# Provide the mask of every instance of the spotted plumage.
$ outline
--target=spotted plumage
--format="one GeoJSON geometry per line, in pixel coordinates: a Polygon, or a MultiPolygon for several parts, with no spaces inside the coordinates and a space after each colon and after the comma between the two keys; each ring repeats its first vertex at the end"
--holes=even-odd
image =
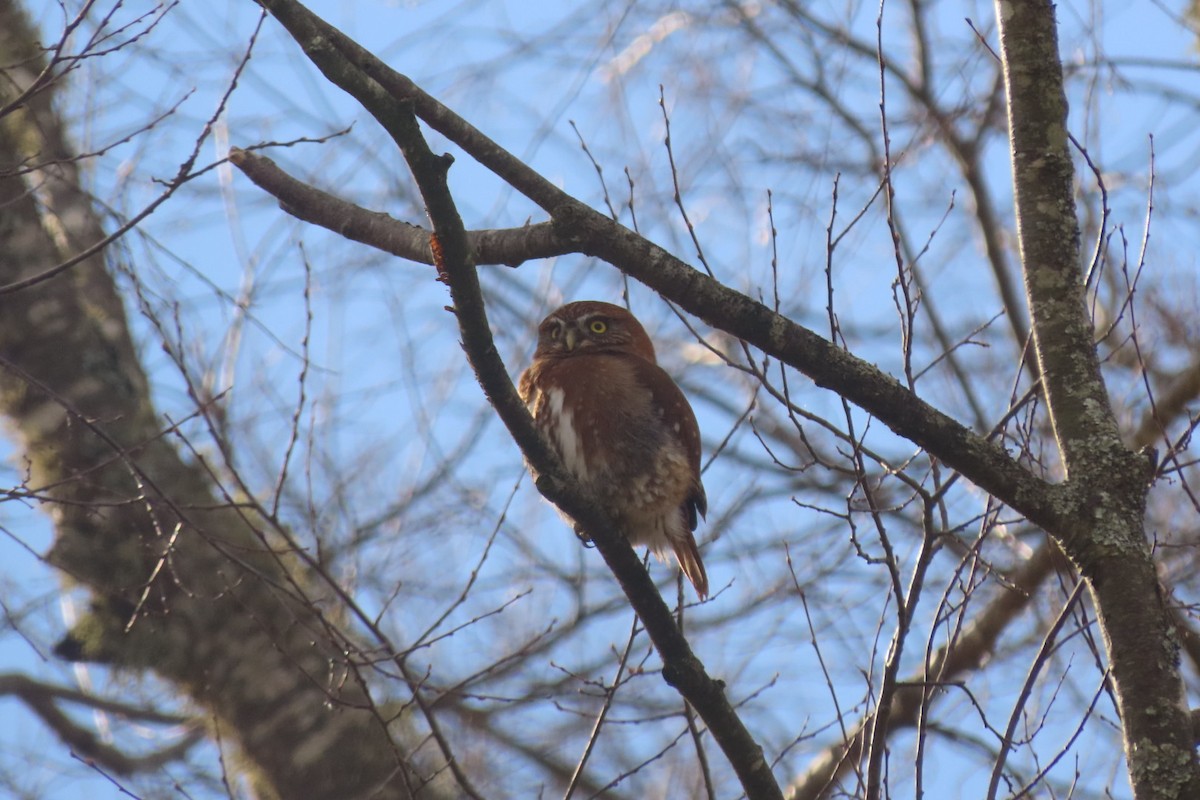
{"type": "Polygon", "coordinates": [[[563,306],[542,321],[533,362],[520,378],[519,390],[541,431],[553,445],[569,472],[612,512],[634,545],[647,545],[661,560],[671,551],[701,598],[707,597],[709,582],[692,532],[708,507],[700,476],[700,436],[695,416],[683,393],[666,372],[657,365],[653,344],[638,321],[622,307],[595,301],[581,301],[563,306]]]}

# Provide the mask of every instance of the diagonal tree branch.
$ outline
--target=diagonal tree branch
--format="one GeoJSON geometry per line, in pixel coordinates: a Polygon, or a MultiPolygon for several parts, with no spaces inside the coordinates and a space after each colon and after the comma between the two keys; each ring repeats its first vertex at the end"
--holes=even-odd
{"type": "Polygon", "coordinates": [[[806,374],[820,386],[831,389],[882,420],[890,429],[924,448],[1043,527],[1061,529],[1073,518],[1072,498],[1029,472],[997,446],[928,404],[883,371],[750,298],[697,271],[668,252],[568,195],[413,84],[294,0],[272,0],[265,4],[334,83],[355,94],[386,128],[391,111],[385,99],[388,95],[409,107],[420,118],[549,213],[560,240],[572,243],[574,251],[602,258],[710,324],[736,336],[806,374]]]}
{"type": "MultiPolygon", "coordinates": [[[[465,351],[483,390],[539,477],[537,484],[541,493],[576,519],[591,537],[617,578],[663,660],[663,677],[693,705],[730,761],[749,798],[781,798],[782,794],[759,745],[750,735],[726,697],[723,682],[710,677],[690,647],[633,549],[606,512],[569,479],[556,456],[535,428],[495,348],[468,238],[445,179],[453,159],[447,155],[437,156],[429,150],[410,107],[378,92],[376,83],[366,79],[338,53],[308,41],[305,50],[323,72],[362,103],[379,120],[402,151],[424,201],[433,229],[429,244],[441,279],[449,285],[465,351]]],[[[280,14],[291,33],[312,32],[310,16],[293,3],[267,1],[263,4],[274,14],[280,14]]]]}

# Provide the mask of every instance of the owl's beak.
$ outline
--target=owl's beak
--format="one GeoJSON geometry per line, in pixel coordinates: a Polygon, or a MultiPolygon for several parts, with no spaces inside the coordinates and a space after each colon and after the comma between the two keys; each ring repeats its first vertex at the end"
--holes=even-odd
{"type": "Polygon", "coordinates": [[[572,352],[575,348],[578,342],[579,331],[574,327],[568,327],[563,331],[564,339],[564,345],[567,352],[572,352]]]}

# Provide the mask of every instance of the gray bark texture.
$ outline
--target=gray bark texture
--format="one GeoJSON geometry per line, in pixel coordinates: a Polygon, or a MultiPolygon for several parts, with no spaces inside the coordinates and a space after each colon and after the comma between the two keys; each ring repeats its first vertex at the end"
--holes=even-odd
{"type": "Polygon", "coordinates": [[[1019,241],[1036,352],[1048,406],[1074,509],[1066,525],[1050,530],[1086,580],[1101,623],[1120,712],[1131,781],[1138,800],[1200,797],[1200,777],[1179,663],[1179,646],[1144,530],[1146,498],[1154,468],[1149,455],[1131,452],[1123,443],[1101,375],[1092,325],[1085,303],[1064,88],[1053,3],[1042,0],[1000,0],[997,9],[1006,86],[1019,241]]]}

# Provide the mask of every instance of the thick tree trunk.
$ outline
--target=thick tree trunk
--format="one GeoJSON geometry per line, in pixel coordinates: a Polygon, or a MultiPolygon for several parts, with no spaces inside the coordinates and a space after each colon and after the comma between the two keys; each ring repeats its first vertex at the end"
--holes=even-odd
{"type": "Polygon", "coordinates": [[[1086,579],[1101,622],[1122,722],[1126,754],[1135,798],[1200,798],[1200,774],[1179,666],[1179,649],[1144,531],[1145,502],[1153,467],[1148,456],[1132,453],[1123,444],[1100,371],[1092,324],[1085,305],[1064,90],[1053,4],[1045,0],[1003,0],[996,5],[1006,85],[1019,240],[1036,349],[1045,394],[1075,511],[1071,525],[1051,531],[1086,579]]]}
{"type": "MultiPolygon", "coordinates": [[[[155,674],[176,684],[220,730],[223,741],[237,743],[250,782],[260,797],[309,798],[407,798],[420,780],[402,747],[373,709],[353,669],[347,675],[316,606],[304,599],[307,587],[293,578],[286,550],[253,513],[236,509],[219,491],[202,465],[183,461],[153,407],[117,292],[101,253],[33,287],[0,295],[0,409],[19,438],[28,467],[27,490],[44,502],[57,530],[49,561],[93,592],[94,608],[58,647],[61,655],[155,674]]],[[[11,0],[0,0],[0,64],[11,65],[0,85],[0,107],[6,107],[26,89],[37,89],[0,121],[0,284],[5,286],[47,270],[103,238],[104,233],[84,192],[51,102],[54,85],[35,86],[44,62],[31,24],[11,0]]]]}

